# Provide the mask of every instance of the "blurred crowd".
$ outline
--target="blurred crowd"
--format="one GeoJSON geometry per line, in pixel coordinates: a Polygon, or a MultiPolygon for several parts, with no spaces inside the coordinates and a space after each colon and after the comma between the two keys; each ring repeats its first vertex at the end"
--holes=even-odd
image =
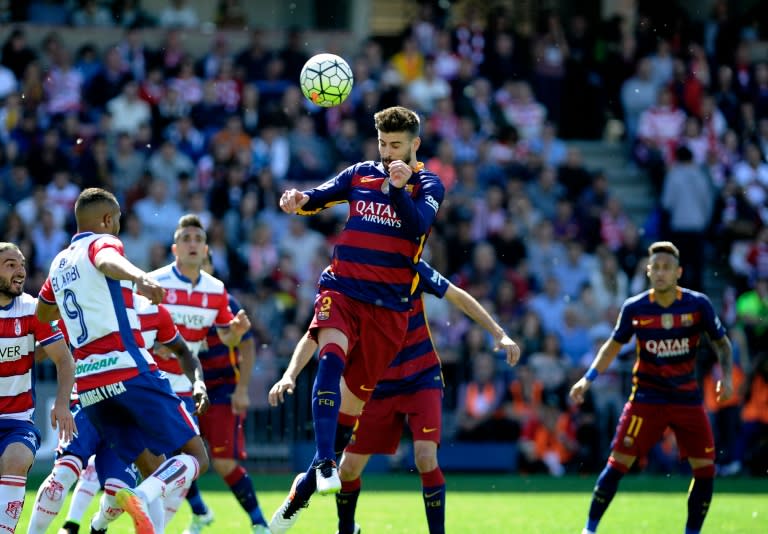
{"type": "MultiPolygon", "coordinates": [[[[352,93],[343,105],[322,111],[304,100],[297,85],[299,71],[310,54],[301,29],[287,30],[280,47],[268,43],[262,30],[251,30],[248,46],[235,50],[223,30],[198,57],[185,50],[183,33],[200,24],[196,12],[182,0],[174,0],[161,13],[145,13],[138,0],[114,2],[85,0],[73,6],[63,1],[21,14],[12,10],[39,2],[12,2],[4,20],[116,27],[114,43],[88,43],[75,50],[54,30],[35,48],[28,43],[29,26],[8,31],[0,58],[0,240],[18,243],[28,259],[28,292],[40,287],[52,259],[73,234],[72,205],[82,187],[99,186],[114,191],[123,206],[122,238],[128,258],[148,271],[169,263],[173,230],[180,215],[193,211],[205,222],[216,273],[250,313],[259,347],[254,406],[266,411],[266,386],[279,376],[310,317],[316,282],[347,213],[343,205],[311,218],[286,217],[276,204],[284,187],[312,187],[356,161],[378,158],[373,112],[396,103],[417,110],[422,118],[421,160],[444,181],[448,193],[424,255],[431,265],[479,299],[523,348],[522,364],[510,371],[490,351],[489,336],[443,301],[428,300],[427,311],[446,377],[446,439],[519,441],[523,469],[561,474],[570,469],[599,469],[628,389],[633,355],[631,347],[595,385],[586,407],[578,410],[567,403],[566,390],[582,373],[610,332],[624,298],[645,289],[645,247],[656,238],[670,238],[681,248],[685,287],[707,290],[707,272],[717,273],[721,314],[736,345],[739,397],[724,406],[706,397],[719,438],[718,461],[723,475],[756,468],[768,430],[768,187],[768,62],[752,60],[751,51],[766,29],[756,17],[736,17],[722,0],[698,21],[681,10],[641,2],[633,24],[618,16],[600,21],[574,14],[565,23],[556,12],[542,12],[534,24],[519,28],[505,9],[445,9],[427,1],[396,44],[372,37],[347,51],[329,49],[348,58],[356,79],[352,93]],[[568,139],[598,139],[606,132],[626,146],[627,162],[653,183],[657,201],[647,220],[635,221],[626,213],[605,170],[592,168],[568,139]],[[165,28],[161,46],[149,47],[143,30],[151,25],[165,28]]],[[[230,0],[219,5],[219,28],[243,28],[242,2],[230,0]]],[[[674,439],[670,438],[648,462],[665,470],[676,466],[674,439]]],[[[703,383],[716,377],[719,369],[706,350],[701,367],[703,383]]]]}

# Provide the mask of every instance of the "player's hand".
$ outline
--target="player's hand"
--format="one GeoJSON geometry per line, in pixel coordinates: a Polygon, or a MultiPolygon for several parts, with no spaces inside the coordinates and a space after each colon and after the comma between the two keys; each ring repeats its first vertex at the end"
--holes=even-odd
{"type": "Polygon", "coordinates": [[[518,363],[520,356],[520,349],[516,342],[514,341],[505,334],[495,341],[494,351],[506,351],[506,362],[512,367],[518,363]]]}
{"type": "Polygon", "coordinates": [[[136,281],[136,291],[140,294],[146,297],[154,304],[158,304],[162,302],[166,292],[158,283],[158,282],[148,276],[144,275],[136,281]]]}
{"type": "Polygon", "coordinates": [[[732,380],[729,378],[725,379],[717,380],[716,387],[716,398],[717,402],[723,402],[728,400],[732,397],[733,393],[733,387],[732,380]]]}
{"type": "Polygon", "coordinates": [[[233,414],[243,416],[245,415],[250,405],[250,401],[247,388],[237,386],[234,391],[231,398],[231,405],[233,414]]]}
{"type": "Polygon", "coordinates": [[[584,395],[591,386],[591,382],[586,379],[587,378],[581,377],[572,387],[570,391],[570,397],[575,403],[580,404],[584,402],[584,395]]]}
{"type": "Polygon", "coordinates": [[[202,415],[207,411],[210,405],[210,402],[205,384],[202,380],[198,380],[193,383],[193,393],[192,393],[195,404],[195,411],[194,415],[202,415]]]}
{"type": "Polygon", "coordinates": [[[248,332],[251,328],[251,323],[245,311],[241,309],[230,322],[229,325],[230,331],[235,335],[241,337],[248,332]]]}
{"type": "Polygon", "coordinates": [[[273,385],[268,394],[268,401],[271,406],[275,407],[284,402],[284,394],[286,393],[291,395],[294,393],[295,385],[295,380],[284,374],[281,379],[273,385]]]}
{"type": "Polygon", "coordinates": [[[408,164],[400,160],[394,160],[389,165],[388,169],[391,185],[397,188],[403,188],[411,177],[414,172],[408,164]]]}
{"type": "Polygon", "coordinates": [[[175,355],[172,350],[171,350],[166,346],[160,343],[155,343],[152,348],[153,355],[158,357],[164,360],[168,360],[172,359],[175,355]]]}
{"type": "Polygon", "coordinates": [[[51,420],[51,425],[54,430],[58,428],[59,438],[60,442],[71,442],[77,431],[76,425],[68,403],[61,403],[55,402],[50,414],[51,420]]]}
{"type": "Polygon", "coordinates": [[[309,199],[308,195],[296,189],[288,189],[282,194],[279,201],[279,206],[285,213],[292,214],[305,205],[309,199]]]}

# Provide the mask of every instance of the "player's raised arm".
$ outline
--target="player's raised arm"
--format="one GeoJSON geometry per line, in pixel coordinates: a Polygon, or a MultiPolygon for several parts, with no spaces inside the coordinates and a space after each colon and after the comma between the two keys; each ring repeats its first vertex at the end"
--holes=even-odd
{"type": "Polygon", "coordinates": [[[117,250],[111,247],[104,247],[97,251],[94,257],[94,265],[104,274],[108,277],[117,280],[128,280],[134,283],[138,293],[145,296],[154,304],[162,303],[165,291],[155,280],[151,278],[142,270],[133,264],[117,250]]]}
{"type": "Polygon", "coordinates": [[[357,166],[353,165],[344,170],[334,177],[315,188],[305,191],[299,191],[295,189],[291,189],[284,192],[280,199],[280,208],[287,213],[295,213],[301,215],[313,215],[335,205],[347,202],[351,185],[357,166]]]}
{"type": "Polygon", "coordinates": [[[494,349],[506,351],[506,361],[511,366],[515,365],[518,361],[520,357],[520,348],[505,332],[503,328],[499,325],[475,298],[464,290],[449,282],[448,288],[444,296],[448,300],[487,331],[494,337],[495,344],[494,349]]]}
{"type": "Polygon", "coordinates": [[[237,313],[232,320],[231,318],[227,328],[217,328],[217,334],[223,343],[228,346],[233,347],[239,345],[243,337],[251,328],[251,323],[245,311],[241,309],[237,313]]]}
{"type": "Polygon", "coordinates": [[[269,404],[274,407],[283,402],[285,393],[292,394],[295,388],[295,382],[298,376],[311,359],[317,349],[317,343],[309,337],[309,333],[307,331],[297,344],[292,355],[288,366],[280,380],[273,385],[269,392],[268,397],[269,404]]]}
{"type": "Polygon", "coordinates": [[[608,339],[600,348],[590,367],[583,377],[576,382],[572,387],[570,391],[570,397],[576,402],[581,404],[584,400],[584,395],[598,375],[606,370],[619,353],[623,345],[612,339],[608,339]]]}
{"type": "MultiPolygon", "coordinates": [[[[423,235],[428,231],[435,219],[445,193],[444,187],[436,175],[426,174],[421,179],[421,188],[416,198],[411,198],[404,184],[398,188],[391,180],[389,191],[390,199],[398,215],[403,221],[404,228],[411,236],[416,237],[423,235]]],[[[394,161],[392,165],[398,164],[403,162],[394,161]]],[[[410,167],[407,172],[411,172],[410,167]]]]}

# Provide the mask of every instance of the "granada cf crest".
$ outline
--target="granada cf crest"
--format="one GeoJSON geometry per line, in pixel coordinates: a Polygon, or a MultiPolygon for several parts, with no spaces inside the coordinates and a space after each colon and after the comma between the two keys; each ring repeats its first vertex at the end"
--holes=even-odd
{"type": "Polygon", "coordinates": [[[671,329],[674,325],[674,318],[673,314],[662,314],[661,319],[661,323],[663,328],[667,329],[671,329]]]}
{"type": "Polygon", "coordinates": [[[175,304],[177,301],[177,296],[175,290],[171,289],[167,292],[166,298],[168,303],[171,304],[175,304]]]}
{"type": "Polygon", "coordinates": [[[16,336],[20,336],[22,331],[21,327],[21,323],[19,319],[18,318],[14,320],[14,333],[16,336]]]}
{"type": "Polygon", "coordinates": [[[5,511],[6,515],[7,515],[17,521],[22,511],[23,501],[9,501],[5,511]]]}
{"type": "Polygon", "coordinates": [[[55,480],[51,480],[47,487],[45,488],[44,492],[47,498],[48,498],[52,501],[59,501],[63,498],[64,494],[64,489],[63,485],[59,482],[55,480]]]}
{"type": "Polygon", "coordinates": [[[202,307],[207,308],[208,306],[208,300],[207,293],[203,293],[202,298],[202,303],[201,301],[202,307]]]}

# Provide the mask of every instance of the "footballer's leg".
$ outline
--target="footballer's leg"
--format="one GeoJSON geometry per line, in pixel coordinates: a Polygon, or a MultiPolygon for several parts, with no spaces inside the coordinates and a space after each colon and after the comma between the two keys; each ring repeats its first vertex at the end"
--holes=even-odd
{"type": "Polygon", "coordinates": [[[436,388],[419,390],[403,397],[399,408],[407,413],[409,426],[414,440],[414,461],[421,478],[422,486],[422,495],[430,534],[445,534],[446,491],[445,478],[438,464],[437,451],[440,441],[442,426],[442,389],[436,388]]]}
{"type": "MultiPolygon", "coordinates": [[[[52,471],[40,486],[35,499],[27,530],[27,534],[44,534],[61,509],[69,490],[78,479],[82,470],[82,459],[72,455],[63,455],[56,459],[52,471]]],[[[72,525],[67,529],[76,532],[77,525],[72,525]]]]}
{"type": "Polygon", "coordinates": [[[78,534],[80,525],[83,517],[91,502],[96,495],[100,491],[101,487],[95,465],[95,457],[92,456],[89,460],[88,464],[82,472],[75,485],[64,525],[61,528],[68,534],[78,534]]]}
{"type": "Polygon", "coordinates": [[[39,433],[31,431],[34,427],[29,423],[29,430],[23,426],[16,427],[7,432],[0,432],[0,444],[7,445],[0,458],[0,465],[3,469],[0,473],[0,510],[4,511],[0,516],[0,529],[14,533],[21,515],[25,497],[27,474],[34,460],[35,454],[40,442],[39,433]]]}
{"type": "Polygon", "coordinates": [[[715,465],[715,443],[710,423],[703,406],[683,406],[675,407],[672,426],[678,443],[681,457],[687,457],[692,470],[693,476],[688,492],[686,534],[699,534],[711,503],[714,489],[715,465]]]}
{"type": "Polygon", "coordinates": [[[339,472],[342,484],[341,491],[336,494],[336,501],[338,521],[338,529],[337,534],[356,534],[360,532],[360,526],[356,524],[355,519],[356,508],[361,489],[361,476],[369,460],[371,455],[348,452],[344,452],[340,465],[339,472]]]}

